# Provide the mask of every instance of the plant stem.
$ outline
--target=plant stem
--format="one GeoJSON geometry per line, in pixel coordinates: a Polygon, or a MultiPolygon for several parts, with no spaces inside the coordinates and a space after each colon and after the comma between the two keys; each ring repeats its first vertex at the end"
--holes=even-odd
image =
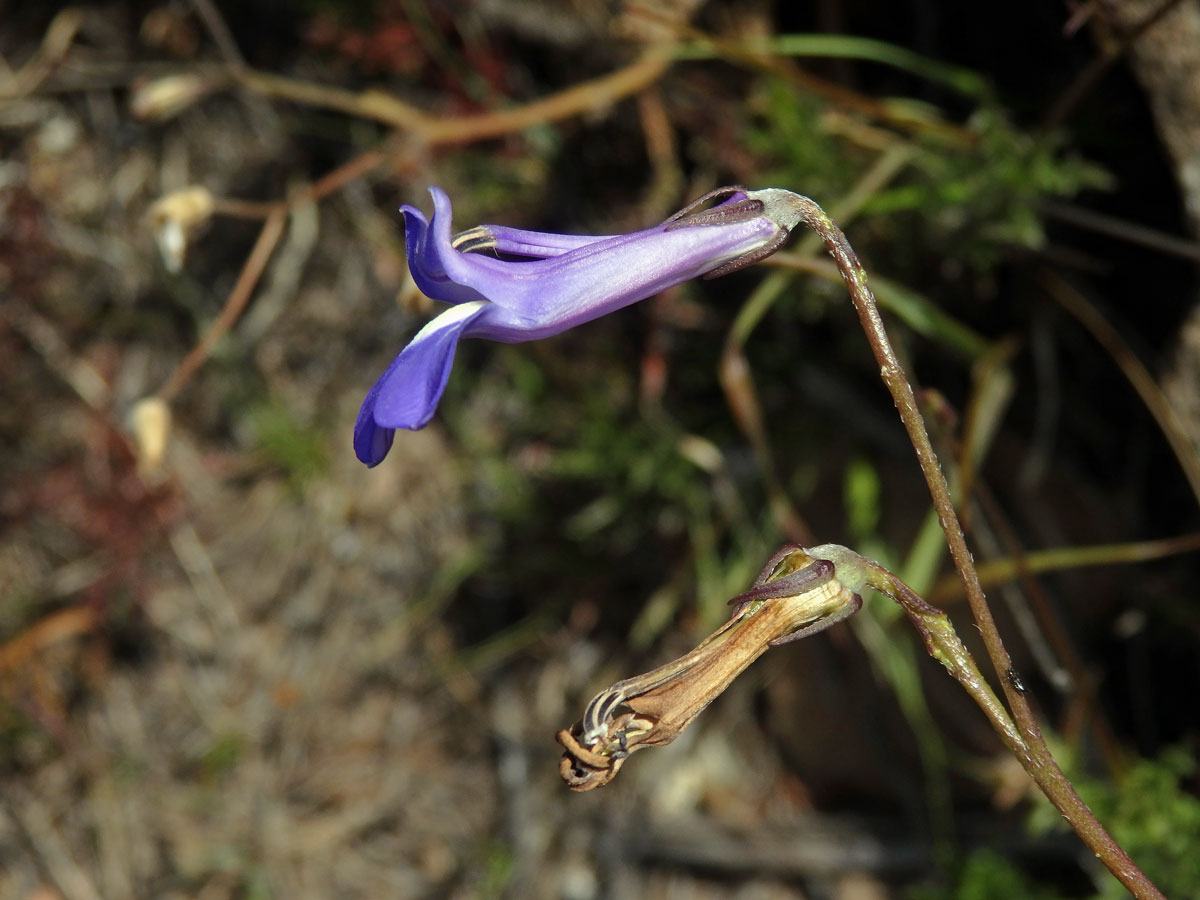
{"type": "Polygon", "coordinates": [[[1161,893],[1111,837],[1061,771],[1043,737],[1026,695],[1014,678],[1011,658],[1003,643],[986,600],[945,477],[935,453],[911,387],[890,342],[863,267],[842,231],[814,201],[800,196],[796,209],[804,222],[821,236],[849,291],[857,313],[916,454],[955,565],[989,657],[998,675],[1015,722],[1016,735],[1011,734],[999,717],[1003,707],[979,674],[945,614],[926,604],[894,576],[879,580],[890,588],[884,592],[901,602],[924,636],[932,654],[948,668],[980,704],[1027,772],[1086,844],[1135,898],[1166,900],[1161,893]]]}

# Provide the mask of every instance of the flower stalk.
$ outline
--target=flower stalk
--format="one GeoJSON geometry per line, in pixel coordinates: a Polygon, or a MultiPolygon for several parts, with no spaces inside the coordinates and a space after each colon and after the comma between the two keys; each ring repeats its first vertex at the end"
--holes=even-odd
{"type": "Polygon", "coordinates": [[[842,231],[813,200],[801,196],[796,203],[798,217],[821,237],[846,285],[881,372],[881,377],[891,394],[918,459],[953,560],[990,660],[999,675],[1021,745],[1010,744],[1011,736],[998,717],[999,701],[988,687],[989,700],[976,682],[987,683],[963,668],[948,638],[954,632],[945,614],[935,615],[922,608],[929,606],[881,567],[867,568],[865,573],[878,583],[870,585],[900,602],[925,639],[932,656],[942,662],[985,710],[997,730],[1031,777],[1093,852],[1132,895],[1140,900],[1165,900],[1162,894],[1119,846],[1080,797],[1058,765],[1046,743],[1027,697],[1014,673],[1011,657],[1004,645],[987,602],[947,482],[933,447],[909,381],[892,347],[862,265],[842,231]]]}

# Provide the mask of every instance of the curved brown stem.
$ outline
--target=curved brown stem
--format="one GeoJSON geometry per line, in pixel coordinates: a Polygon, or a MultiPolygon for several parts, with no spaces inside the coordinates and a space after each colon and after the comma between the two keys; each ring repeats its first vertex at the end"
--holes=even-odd
{"type": "Polygon", "coordinates": [[[1010,746],[1025,769],[1086,844],[1136,898],[1166,899],[1111,837],[1061,771],[1043,737],[1027,697],[1016,680],[1007,676],[1013,671],[1011,658],[1003,643],[982,588],[951,494],[911,387],[889,339],[863,267],[842,231],[813,200],[798,196],[795,209],[803,221],[821,236],[849,291],[864,331],[880,366],[881,376],[892,396],[916,454],[955,565],[989,657],[998,675],[1023,746],[1010,746]]]}

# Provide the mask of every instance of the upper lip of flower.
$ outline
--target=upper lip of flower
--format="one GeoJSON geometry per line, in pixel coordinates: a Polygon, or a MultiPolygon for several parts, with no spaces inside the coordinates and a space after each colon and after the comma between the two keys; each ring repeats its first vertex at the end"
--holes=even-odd
{"type": "Polygon", "coordinates": [[[658,226],[629,234],[605,236],[540,233],[499,226],[479,226],[451,238],[451,202],[443,190],[430,187],[435,212],[429,221],[416,207],[403,206],[409,266],[418,288],[430,298],[456,304],[426,325],[393,362],[365,398],[355,429],[355,451],[369,467],[380,463],[389,449],[395,428],[419,429],[431,419],[449,374],[457,341],[463,337],[482,337],[509,343],[549,337],[703,274],[720,274],[768,255],[784,241],[795,220],[779,214],[778,191],[717,190],[658,226]],[[711,209],[695,211],[696,206],[713,197],[728,198],[711,209]],[[480,249],[529,258],[513,260],[483,255],[480,249]]]}

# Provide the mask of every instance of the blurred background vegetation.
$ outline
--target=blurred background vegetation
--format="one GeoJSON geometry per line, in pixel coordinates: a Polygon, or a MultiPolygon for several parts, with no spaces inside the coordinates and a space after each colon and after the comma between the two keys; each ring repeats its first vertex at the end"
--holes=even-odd
{"type": "Polygon", "coordinates": [[[1200,898],[1200,802],[1196,798],[1200,616],[1196,593],[1200,330],[1195,309],[1200,195],[1186,137],[1200,117],[1197,3],[953,4],[456,0],[107,2],[69,7],[0,1],[0,897],[42,897],[1119,897],[1121,890],[1054,815],[896,610],[874,598],[852,624],[767,654],[672,747],[636,756],[610,788],[573,796],[558,781],[554,736],[599,688],[681,654],[709,632],[782,541],[844,543],[893,567],[972,635],[914,460],[841,284],[813,241],[800,234],[770,264],[680,288],[549,341],[515,346],[465,342],[436,420],[368,472],[352,458],[350,428],[365,390],[433,310],[408,281],[397,206],[440,184],[454,199],[457,228],[486,223],[597,234],[646,227],[718,184],[783,187],[815,197],[843,227],[866,264],[961,495],[977,560],[999,572],[990,592],[1023,681],[1090,803],[1168,896],[1200,898]]]}

